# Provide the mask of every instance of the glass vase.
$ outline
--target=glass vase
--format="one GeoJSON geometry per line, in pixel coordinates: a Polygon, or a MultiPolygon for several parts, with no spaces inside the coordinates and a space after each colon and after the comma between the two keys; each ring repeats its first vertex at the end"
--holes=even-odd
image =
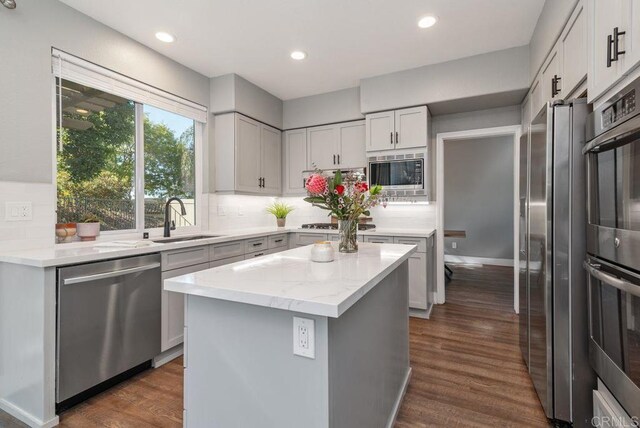
{"type": "Polygon", "coordinates": [[[338,220],[339,238],[339,252],[346,253],[354,253],[358,251],[357,236],[358,224],[358,220],[338,220]]]}

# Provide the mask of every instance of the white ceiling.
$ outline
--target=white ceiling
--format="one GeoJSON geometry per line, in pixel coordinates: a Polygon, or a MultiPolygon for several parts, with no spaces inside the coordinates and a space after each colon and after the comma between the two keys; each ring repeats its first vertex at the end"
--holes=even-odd
{"type": "Polygon", "coordinates": [[[164,0],[60,0],[70,6],[169,57],[209,77],[232,73],[237,73],[282,99],[289,99],[356,86],[362,78],[528,44],[545,0],[225,0],[192,0],[186,1],[164,0]],[[438,16],[439,22],[431,29],[418,29],[417,20],[426,13],[438,16]],[[178,40],[172,44],[165,44],[155,39],[154,33],[161,30],[174,34],[178,40]],[[289,52],[296,49],[307,51],[308,59],[299,62],[290,59],[289,52]]]}

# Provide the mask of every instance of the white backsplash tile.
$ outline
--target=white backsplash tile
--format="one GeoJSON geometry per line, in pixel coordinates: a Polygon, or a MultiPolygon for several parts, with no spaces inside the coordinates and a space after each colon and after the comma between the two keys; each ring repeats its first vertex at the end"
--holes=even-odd
{"type": "Polygon", "coordinates": [[[0,251],[5,251],[44,247],[55,244],[55,188],[54,184],[9,182],[0,182],[0,251]],[[32,202],[33,216],[32,220],[22,221],[7,221],[5,214],[5,206],[7,202],[32,202]]]}
{"type": "MultiPolygon", "coordinates": [[[[230,230],[257,227],[274,226],[275,218],[264,209],[274,201],[279,200],[295,207],[295,210],[287,217],[287,226],[299,226],[305,223],[324,222],[330,221],[326,211],[312,206],[300,197],[284,197],[280,198],[260,196],[209,194],[209,221],[211,230],[230,230]]],[[[380,206],[372,210],[373,221],[378,227],[385,228],[413,229],[418,228],[435,228],[436,205],[409,203],[403,204],[393,203],[384,208],[380,206]]]]}

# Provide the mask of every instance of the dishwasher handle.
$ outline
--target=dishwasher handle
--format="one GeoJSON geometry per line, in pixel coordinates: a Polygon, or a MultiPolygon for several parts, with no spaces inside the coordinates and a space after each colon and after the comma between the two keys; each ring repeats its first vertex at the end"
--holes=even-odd
{"type": "Polygon", "coordinates": [[[136,273],[152,269],[158,268],[162,265],[159,263],[154,263],[146,265],[125,269],[119,270],[85,276],[73,277],[64,279],[63,284],[68,285],[83,283],[125,275],[136,273]]]}

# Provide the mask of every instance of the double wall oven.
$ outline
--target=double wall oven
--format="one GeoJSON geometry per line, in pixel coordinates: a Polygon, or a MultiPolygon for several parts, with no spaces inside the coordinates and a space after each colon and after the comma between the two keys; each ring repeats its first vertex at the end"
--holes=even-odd
{"type": "Polygon", "coordinates": [[[636,98],[640,93],[640,80],[637,80],[597,109],[590,115],[587,125],[587,143],[583,151],[587,155],[588,196],[587,257],[584,266],[588,273],[590,338],[589,349],[590,361],[599,377],[631,416],[640,416],[640,108],[636,104],[636,98]]]}

